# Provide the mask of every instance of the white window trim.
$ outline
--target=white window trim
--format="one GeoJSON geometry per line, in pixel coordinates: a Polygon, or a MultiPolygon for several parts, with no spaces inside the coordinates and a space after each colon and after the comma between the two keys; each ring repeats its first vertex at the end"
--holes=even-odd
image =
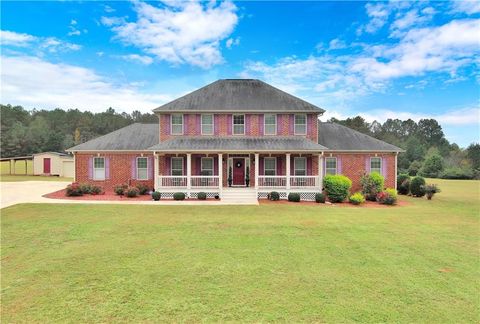
{"type": "Polygon", "coordinates": [[[182,114],[171,114],[170,117],[170,134],[173,135],[183,135],[184,133],[184,115],[182,114]],[[182,120],[182,129],[181,133],[174,133],[173,130],[173,116],[181,116],[182,120]]]}
{"type": "Polygon", "coordinates": [[[381,157],[370,157],[370,173],[375,172],[379,172],[377,173],[382,174],[382,172],[383,162],[381,157]],[[372,171],[372,160],[374,159],[378,159],[380,162],[380,164],[379,171],[372,171]]]}
{"type": "Polygon", "coordinates": [[[246,118],[245,114],[232,114],[232,135],[245,135],[246,127],[246,118]],[[239,134],[235,134],[235,127],[234,118],[236,116],[243,116],[243,133],[239,134]]]}
{"type": "Polygon", "coordinates": [[[307,114],[294,114],[294,135],[307,135],[308,131],[308,118],[307,114]],[[305,133],[297,133],[296,124],[296,116],[305,116],[305,133]]]}
{"type": "Polygon", "coordinates": [[[173,176],[173,159],[181,159],[182,163],[181,162],[182,170],[182,177],[185,173],[184,166],[184,157],[171,157],[170,166],[170,175],[173,176]]]}
{"type": "Polygon", "coordinates": [[[215,124],[214,121],[214,114],[201,114],[201,135],[214,135],[215,124]],[[212,117],[212,132],[208,134],[204,132],[203,127],[204,123],[203,122],[203,116],[207,116],[208,115],[212,117]]]}
{"type": "Polygon", "coordinates": [[[337,157],[326,157],[325,160],[325,173],[326,175],[331,174],[327,172],[328,169],[332,169],[331,168],[327,168],[327,160],[332,159],[336,160],[335,161],[335,173],[333,174],[338,174],[338,161],[337,157]]]}
{"type": "Polygon", "coordinates": [[[212,162],[212,166],[211,170],[208,170],[212,172],[211,173],[212,177],[214,174],[214,169],[215,171],[214,164],[214,158],[212,157],[201,157],[201,164],[200,173],[202,176],[202,173],[204,170],[203,164],[205,159],[211,160],[212,162]]]}
{"type": "Polygon", "coordinates": [[[92,163],[93,161],[93,179],[96,180],[105,180],[106,178],[106,164],[105,157],[94,157],[92,163]],[[95,165],[95,159],[102,159],[104,167],[102,168],[96,168],[95,165]],[[103,177],[99,178],[96,177],[96,170],[102,170],[103,168],[103,177]]]}
{"type": "Polygon", "coordinates": [[[277,114],[264,114],[264,135],[268,135],[269,136],[273,135],[277,135],[277,114]],[[266,129],[266,115],[273,115],[275,118],[275,122],[274,133],[270,134],[267,134],[266,129]]]}
{"type": "Polygon", "coordinates": [[[264,167],[263,165],[264,177],[265,175],[266,167],[265,169],[266,164],[266,160],[272,160],[273,158],[274,162],[274,170],[275,172],[273,176],[276,176],[277,174],[277,158],[275,157],[264,157],[264,167]]]}
{"type": "Polygon", "coordinates": [[[294,176],[298,176],[296,175],[297,167],[297,161],[301,159],[304,160],[304,164],[305,168],[303,170],[305,171],[305,175],[303,176],[307,176],[307,162],[306,157],[294,157],[294,176]]]}
{"type": "Polygon", "coordinates": [[[149,159],[146,157],[137,157],[136,160],[136,179],[139,180],[148,180],[148,170],[149,159]],[[138,163],[139,159],[146,159],[146,163],[147,167],[145,168],[140,168],[138,167],[138,163]],[[139,175],[139,169],[145,169],[147,171],[146,173],[146,177],[144,178],[140,178],[139,175]]]}

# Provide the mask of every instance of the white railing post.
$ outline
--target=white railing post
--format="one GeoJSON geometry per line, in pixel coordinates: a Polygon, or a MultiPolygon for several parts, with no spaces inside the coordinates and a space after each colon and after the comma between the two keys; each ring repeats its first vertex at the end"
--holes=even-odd
{"type": "Polygon", "coordinates": [[[290,188],[290,169],[291,171],[290,164],[291,160],[290,155],[290,153],[287,153],[286,156],[286,189],[289,190],[290,188]]]}
{"type": "Polygon", "coordinates": [[[259,153],[255,153],[255,188],[258,193],[259,181],[259,153]]]}
{"type": "Polygon", "coordinates": [[[191,181],[191,154],[189,153],[187,153],[187,197],[190,197],[191,181]]]}
{"type": "Polygon", "coordinates": [[[218,179],[219,183],[218,184],[219,192],[219,196],[222,197],[223,183],[223,166],[222,155],[220,152],[218,155],[218,179]]]}
{"type": "Polygon", "coordinates": [[[323,185],[323,153],[322,153],[318,155],[318,175],[319,183],[318,185],[320,190],[322,189],[323,185]]]}
{"type": "Polygon", "coordinates": [[[159,158],[156,152],[154,152],[154,188],[157,192],[159,188],[159,178],[158,180],[159,176],[159,158]]]}

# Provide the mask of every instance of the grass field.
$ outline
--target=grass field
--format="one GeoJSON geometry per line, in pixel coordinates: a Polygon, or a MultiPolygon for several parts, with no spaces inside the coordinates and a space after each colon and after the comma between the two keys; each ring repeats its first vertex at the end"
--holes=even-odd
{"type": "MultiPolygon", "coordinates": [[[[25,173],[25,162],[23,161],[17,161],[15,164],[15,174],[20,175],[31,174],[29,175],[33,174],[33,161],[28,159],[27,164],[27,173],[25,173]]],[[[1,171],[1,175],[7,175],[11,172],[10,171],[9,161],[1,161],[0,163],[1,171]]],[[[12,167],[13,169],[13,165],[12,163],[12,167]]]]}
{"type": "Polygon", "coordinates": [[[437,181],[443,191],[432,200],[408,198],[409,206],[377,209],[318,206],[265,205],[261,206],[190,206],[40,205],[30,204],[13,206],[3,210],[1,215],[2,275],[2,322],[192,322],[231,321],[254,322],[278,321],[291,322],[401,322],[456,323],[479,322],[479,264],[480,210],[478,181],[437,181]]]}

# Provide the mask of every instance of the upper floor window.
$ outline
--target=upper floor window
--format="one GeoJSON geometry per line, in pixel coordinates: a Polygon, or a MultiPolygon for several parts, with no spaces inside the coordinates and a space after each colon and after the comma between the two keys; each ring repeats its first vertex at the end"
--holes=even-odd
{"type": "Polygon", "coordinates": [[[276,174],[276,158],[274,157],[265,157],[264,160],[264,175],[269,176],[275,176],[276,174]]]}
{"type": "Polygon", "coordinates": [[[105,180],[105,158],[101,157],[94,157],[93,162],[94,172],[93,174],[94,180],[105,180]]]}
{"type": "Polygon", "coordinates": [[[381,174],[382,166],[382,159],[379,157],[371,157],[370,160],[370,172],[376,172],[381,174]]]}
{"type": "Polygon", "coordinates": [[[326,170],[325,171],[326,174],[331,174],[333,175],[337,174],[337,161],[336,157],[327,157],[325,161],[326,170]]]}
{"type": "Polygon", "coordinates": [[[171,160],[171,175],[174,176],[182,176],[183,174],[183,157],[172,157],[171,160]]]}
{"type": "Polygon", "coordinates": [[[213,135],[213,122],[214,118],[212,114],[202,114],[201,117],[201,131],[202,135],[213,135]]]}
{"type": "Polygon", "coordinates": [[[307,116],[304,114],[295,114],[295,120],[294,131],[295,135],[306,135],[307,123],[307,116]]]}
{"type": "Polygon", "coordinates": [[[174,135],[182,135],[183,133],[183,115],[181,114],[172,114],[171,117],[171,134],[174,135]]]}
{"type": "Polygon", "coordinates": [[[206,176],[212,176],[213,174],[213,165],[214,161],[213,158],[209,157],[205,157],[201,158],[201,175],[206,176]]]}
{"type": "Polygon", "coordinates": [[[147,157],[137,157],[136,161],[137,165],[137,179],[140,180],[148,180],[148,161],[147,157]]]}
{"type": "Polygon", "coordinates": [[[297,176],[306,176],[306,158],[304,157],[295,157],[294,160],[294,175],[297,176]]]}
{"type": "Polygon", "coordinates": [[[236,135],[244,135],[245,133],[245,116],[243,115],[233,115],[233,134],[236,135]]]}
{"type": "Polygon", "coordinates": [[[265,114],[264,117],[264,135],[276,135],[277,123],[277,119],[275,114],[265,114]]]}

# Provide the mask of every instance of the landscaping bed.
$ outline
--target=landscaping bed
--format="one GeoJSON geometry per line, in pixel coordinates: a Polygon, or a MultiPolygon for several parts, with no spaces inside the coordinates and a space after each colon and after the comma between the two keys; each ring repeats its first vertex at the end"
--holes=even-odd
{"type": "Polygon", "coordinates": [[[405,206],[409,205],[409,202],[404,200],[398,200],[396,205],[387,205],[379,204],[376,202],[371,201],[367,201],[360,205],[354,205],[348,202],[336,203],[328,203],[330,202],[322,203],[317,203],[314,201],[307,201],[293,202],[286,200],[282,200],[274,201],[266,199],[260,199],[259,202],[262,205],[289,205],[312,206],[317,206],[336,207],[359,208],[389,208],[399,206],[405,206]]]}

